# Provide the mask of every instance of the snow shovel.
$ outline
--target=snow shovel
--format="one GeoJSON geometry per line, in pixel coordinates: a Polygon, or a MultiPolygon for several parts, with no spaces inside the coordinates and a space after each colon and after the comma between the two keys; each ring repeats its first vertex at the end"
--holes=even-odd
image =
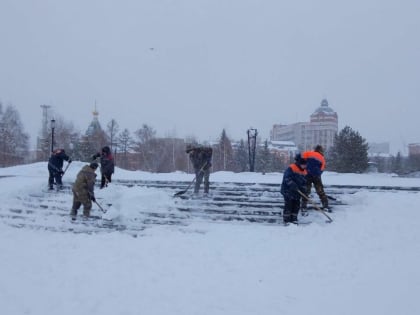
{"type": "Polygon", "coordinates": [[[65,168],[61,176],[62,177],[63,177],[69,167],[69,165],[72,163],[70,162],[69,161],[65,168]]]}
{"type": "Polygon", "coordinates": [[[194,182],[195,182],[196,178],[195,176],[194,178],[191,182],[187,187],[187,188],[174,194],[174,197],[179,196],[187,192],[194,182]]]}
{"type": "Polygon", "coordinates": [[[337,201],[337,198],[333,197],[329,195],[327,195],[327,198],[334,201],[337,201]]]}
{"type": "MultiPolygon", "coordinates": [[[[179,196],[187,192],[192,185],[195,181],[197,176],[196,175],[190,184],[189,184],[187,188],[174,194],[174,197],[179,196]]],[[[202,172],[204,168],[207,165],[207,161],[202,167],[199,172],[200,173],[202,172]]]]}
{"type": "Polygon", "coordinates": [[[95,200],[94,202],[100,209],[103,213],[104,213],[108,212],[95,200]]]}
{"type": "Polygon", "coordinates": [[[329,223],[333,222],[332,218],[326,214],[326,212],[316,205],[315,202],[298,189],[297,190],[297,191],[299,194],[313,205],[315,209],[325,215],[328,219],[327,223],[329,223]]]}

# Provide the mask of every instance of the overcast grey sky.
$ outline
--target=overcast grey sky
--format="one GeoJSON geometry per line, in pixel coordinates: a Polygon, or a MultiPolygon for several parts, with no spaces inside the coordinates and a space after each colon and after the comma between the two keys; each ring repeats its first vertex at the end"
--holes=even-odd
{"type": "Polygon", "coordinates": [[[390,141],[392,151],[403,150],[403,145],[420,141],[419,123],[420,111],[420,0],[356,0],[350,1],[304,0],[300,1],[262,0],[75,0],[71,1],[45,0],[0,0],[0,99],[5,105],[12,104],[19,110],[23,123],[33,142],[41,127],[41,104],[52,105],[55,111],[84,131],[92,118],[92,111],[96,100],[102,126],[113,118],[124,128],[134,131],[145,122],[155,128],[160,136],[171,133],[181,137],[195,135],[202,141],[217,139],[224,127],[232,139],[245,138],[248,127],[258,128],[261,138],[266,139],[273,124],[306,121],[325,96],[339,117],[339,128],[349,125],[370,142],[390,141]]]}

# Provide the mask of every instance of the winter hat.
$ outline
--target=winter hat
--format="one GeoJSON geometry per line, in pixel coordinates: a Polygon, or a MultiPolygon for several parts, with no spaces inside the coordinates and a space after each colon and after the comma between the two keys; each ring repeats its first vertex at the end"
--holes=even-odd
{"type": "Polygon", "coordinates": [[[315,145],[314,151],[318,152],[322,154],[324,154],[324,149],[321,145],[317,145],[316,147],[315,145]]]}
{"type": "Polygon", "coordinates": [[[95,170],[98,168],[99,164],[95,162],[92,162],[92,164],[91,162],[89,166],[91,166],[89,167],[95,170]]]}
{"type": "Polygon", "coordinates": [[[108,146],[104,146],[102,149],[102,153],[103,152],[107,154],[109,154],[111,151],[109,147],[108,146]]]}
{"type": "Polygon", "coordinates": [[[307,163],[306,159],[302,158],[301,154],[299,153],[297,154],[296,154],[295,158],[295,162],[300,165],[304,164],[308,164],[307,163]]]}

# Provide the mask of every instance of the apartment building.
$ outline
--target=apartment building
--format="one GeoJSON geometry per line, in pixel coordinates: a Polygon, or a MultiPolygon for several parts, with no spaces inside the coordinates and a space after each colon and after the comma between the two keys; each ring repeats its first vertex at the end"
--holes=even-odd
{"type": "Polygon", "coordinates": [[[271,141],[293,141],[301,151],[314,149],[312,148],[318,144],[322,145],[327,151],[333,144],[335,135],[338,133],[338,115],[329,105],[327,99],[322,99],[320,106],[309,116],[309,122],[299,122],[287,125],[277,124],[274,125],[271,131],[270,138],[271,141]]]}

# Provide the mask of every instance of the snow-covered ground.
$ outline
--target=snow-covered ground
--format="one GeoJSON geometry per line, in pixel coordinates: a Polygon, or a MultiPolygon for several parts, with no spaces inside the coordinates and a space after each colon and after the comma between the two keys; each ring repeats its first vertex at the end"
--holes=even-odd
{"type": "MultiPolygon", "coordinates": [[[[399,314],[410,315],[420,314],[420,305],[416,299],[420,286],[420,193],[405,191],[361,191],[340,197],[347,203],[331,214],[334,220],[331,224],[316,221],[309,225],[295,226],[193,222],[188,227],[157,225],[147,229],[138,237],[119,232],[92,234],[80,234],[11,227],[0,219],[0,309],[2,314],[61,314],[114,314],[303,314],[399,314]]],[[[0,177],[1,210],[12,208],[15,202],[26,195],[45,189],[48,175],[45,162],[28,165],[0,169],[0,177]]],[[[113,208],[109,215],[128,216],[131,209],[155,208],[163,212],[174,203],[173,198],[162,189],[137,187],[131,189],[119,187],[111,183],[109,187],[96,193],[98,197],[112,200],[113,208]]],[[[323,175],[324,185],[358,185],[420,187],[420,178],[402,178],[381,174],[339,174],[327,172],[323,175]]],[[[212,182],[281,183],[282,173],[267,174],[218,172],[210,175],[212,182]]],[[[168,174],[155,174],[117,170],[114,178],[132,180],[192,180],[193,175],[179,172],[168,174]]],[[[83,163],[73,162],[64,178],[65,184],[71,184],[83,163]]]]}

